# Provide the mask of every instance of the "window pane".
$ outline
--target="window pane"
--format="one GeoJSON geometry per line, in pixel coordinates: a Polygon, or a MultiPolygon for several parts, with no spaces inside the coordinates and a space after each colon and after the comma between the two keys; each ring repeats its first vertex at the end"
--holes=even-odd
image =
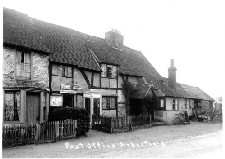
{"type": "Polygon", "coordinates": [[[72,77],[72,67],[68,67],[68,75],[66,76],[71,77],[72,77]]]}
{"type": "Polygon", "coordinates": [[[19,115],[20,111],[20,93],[18,92],[5,92],[5,101],[4,105],[5,115],[5,121],[18,121],[19,119],[20,113],[19,115]]]}
{"type": "Polygon", "coordinates": [[[107,77],[111,78],[112,76],[112,68],[107,66],[107,77]]]}
{"type": "Polygon", "coordinates": [[[106,77],[106,64],[101,64],[101,68],[102,72],[101,73],[101,77],[106,77]]]}
{"type": "Polygon", "coordinates": [[[175,99],[173,99],[173,110],[175,110],[175,99]]]}
{"type": "Polygon", "coordinates": [[[83,96],[81,95],[77,95],[77,106],[79,107],[83,107],[83,96]]]}
{"type": "Polygon", "coordinates": [[[62,66],[62,76],[65,76],[63,77],[67,76],[67,66],[62,66]]]}
{"type": "Polygon", "coordinates": [[[65,66],[65,76],[69,75],[68,74],[68,68],[69,67],[65,66]]]}
{"type": "Polygon", "coordinates": [[[25,69],[24,63],[21,63],[21,71],[24,71],[25,69]]]}
{"type": "Polygon", "coordinates": [[[160,106],[163,107],[164,107],[164,100],[162,98],[160,101],[160,106]]]}
{"type": "Polygon", "coordinates": [[[21,63],[21,57],[22,53],[20,52],[16,52],[16,63],[21,63]]]}
{"type": "Polygon", "coordinates": [[[58,65],[54,64],[52,64],[52,74],[54,75],[58,75],[58,65]]]}
{"type": "Polygon", "coordinates": [[[106,108],[109,109],[110,109],[110,104],[111,102],[109,97],[107,97],[106,100],[106,108]]]}
{"type": "Polygon", "coordinates": [[[31,59],[31,54],[29,53],[24,53],[24,60],[25,58],[24,63],[30,64],[31,62],[30,63],[31,59]]]}
{"type": "Polygon", "coordinates": [[[111,103],[110,107],[111,109],[115,109],[115,104],[116,104],[114,96],[112,99],[111,97],[111,103]]]}
{"type": "Polygon", "coordinates": [[[25,64],[25,72],[29,73],[31,71],[30,64],[25,64]]]}
{"type": "Polygon", "coordinates": [[[25,75],[25,77],[30,78],[31,75],[30,72],[26,72],[25,75]]]}
{"type": "Polygon", "coordinates": [[[19,64],[16,64],[16,72],[17,76],[21,76],[21,63],[17,63],[19,64]]]}
{"type": "MultiPolygon", "coordinates": [[[[23,70],[21,70],[21,77],[25,77],[25,71],[23,70]]],[[[23,66],[23,68],[24,68],[24,67],[23,66]]]]}
{"type": "Polygon", "coordinates": [[[116,66],[112,66],[112,72],[111,70],[112,74],[112,78],[116,78],[117,71],[117,67],[116,66]]]}
{"type": "Polygon", "coordinates": [[[105,109],[106,109],[106,98],[104,96],[102,99],[102,108],[105,109]]]}
{"type": "Polygon", "coordinates": [[[178,110],[179,102],[177,99],[175,100],[176,104],[175,107],[176,105],[175,110],[178,110]]]}

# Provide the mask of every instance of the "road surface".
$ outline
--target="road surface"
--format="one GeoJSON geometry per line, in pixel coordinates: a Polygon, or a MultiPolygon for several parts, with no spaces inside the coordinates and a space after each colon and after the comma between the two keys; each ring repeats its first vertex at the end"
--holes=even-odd
{"type": "Polygon", "coordinates": [[[52,158],[50,157],[59,158],[85,158],[98,157],[102,158],[106,157],[115,158],[121,158],[146,157],[150,158],[154,157],[213,157],[217,156],[221,157],[222,153],[223,137],[222,128],[222,124],[200,123],[194,122],[189,125],[156,126],[146,129],[139,129],[132,132],[112,134],[109,134],[97,131],[91,130],[88,137],[82,137],[78,139],[71,139],[53,143],[34,145],[30,145],[3,149],[2,152],[4,158],[22,158],[27,157],[31,158],[33,157],[52,158]]]}

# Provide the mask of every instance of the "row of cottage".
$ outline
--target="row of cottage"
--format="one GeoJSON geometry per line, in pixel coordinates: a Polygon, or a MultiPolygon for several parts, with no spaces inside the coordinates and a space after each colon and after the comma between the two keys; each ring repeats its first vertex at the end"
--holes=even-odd
{"type": "Polygon", "coordinates": [[[162,77],[144,56],[140,51],[133,50],[123,44],[124,38],[119,32],[114,30],[108,31],[105,35],[105,39],[88,35],[71,29],[41,21],[30,17],[27,15],[10,9],[4,8],[3,13],[3,85],[4,106],[3,119],[4,124],[25,124],[36,123],[48,120],[48,115],[52,109],[68,106],[69,107],[79,107],[87,109],[90,115],[95,114],[116,117],[130,115],[138,115],[144,113],[152,114],[152,119],[158,119],[170,124],[177,113],[185,110],[191,115],[193,109],[201,106],[205,108],[212,108],[213,99],[199,88],[177,83],[176,80],[176,70],[173,59],[168,70],[168,78],[162,77]],[[130,83],[136,91],[126,98],[123,90],[126,83],[130,83]]]}

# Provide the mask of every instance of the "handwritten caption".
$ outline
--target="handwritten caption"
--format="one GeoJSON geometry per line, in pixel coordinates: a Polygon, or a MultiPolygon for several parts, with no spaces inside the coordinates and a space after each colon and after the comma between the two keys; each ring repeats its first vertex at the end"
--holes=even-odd
{"type": "Polygon", "coordinates": [[[65,143],[66,150],[67,149],[93,149],[91,148],[99,149],[104,148],[102,149],[107,149],[114,148],[112,149],[119,148],[141,148],[148,147],[159,146],[163,146],[164,148],[165,144],[164,142],[155,142],[143,141],[145,142],[137,143],[130,142],[128,143],[120,142],[116,144],[105,144],[102,142],[96,142],[84,144],[81,143],[77,144],[74,145],[68,142],[65,143]]]}
{"type": "Polygon", "coordinates": [[[129,143],[121,142],[120,142],[116,144],[105,144],[102,142],[96,142],[84,144],[81,143],[77,144],[74,145],[68,142],[65,143],[66,150],[67,149],[87,149],[93,149],[91,148],[99,149],[104,148],[102,149],[107,149],[114,148],[112,149],[119,148],[139,148],[150,147],[154,147],[158,146],[165,147],[166,145],[167,144],[178,143],[199,138],[203,138],[209,136],[217,134],[215,133],[210,133],[208,134],[204,134],[196,136],[189,136],[180,138],[173,140],[162,142],[164,141],[158,142],[145,141],[140,143],[127,142],[129,143]]]}

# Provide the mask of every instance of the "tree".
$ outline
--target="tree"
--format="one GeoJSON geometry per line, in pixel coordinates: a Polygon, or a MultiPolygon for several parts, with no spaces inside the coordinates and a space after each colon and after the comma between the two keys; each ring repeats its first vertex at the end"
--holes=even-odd
{"type": "Polygon", "coordinates": [[[124,81],[122,85],[122,91],[124,95],[125,99],[126,114],[127,112],[128,116],[130,114],[129,99],[132,93],[134,93],[136,91],[134,85],[131,83],[127,81],[124,81]]]}
{"type": "Polygon", "coordinates": [[[221,103],[222,103],[222,97],[221,95],[218,99],[218,102],[221,103]]]}

